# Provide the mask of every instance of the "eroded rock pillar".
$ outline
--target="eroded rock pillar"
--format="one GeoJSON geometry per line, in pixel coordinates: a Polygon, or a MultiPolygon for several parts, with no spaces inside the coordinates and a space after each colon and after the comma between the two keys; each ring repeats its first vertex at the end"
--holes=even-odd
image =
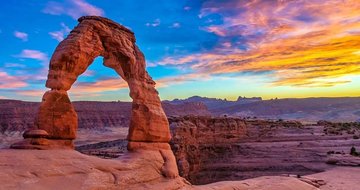
{"type": "Polygon", "coordinates": [[[48,139],[55,139],[72,140],[76,138],[76,133],[78,125],[78,120],[77,115],[71,102],[66,91],[62,90],[51,90],[46,92],[43,96],[42,100],[36,119],[35,124],[38,129],[45,130],[49,134],[48,139]]]}
{"type": "Polygon", "coordinates": [[[159,142],[168,143],[170,140],[169,124],[166,116],[161,106],[161,102],[158,96],[158,94],[154,87],[154,84],[135,80],[128,81],[130,91],[130,95],[133,100],[130,127],[128,137],[128,141],[141,142],[159,142]]]}

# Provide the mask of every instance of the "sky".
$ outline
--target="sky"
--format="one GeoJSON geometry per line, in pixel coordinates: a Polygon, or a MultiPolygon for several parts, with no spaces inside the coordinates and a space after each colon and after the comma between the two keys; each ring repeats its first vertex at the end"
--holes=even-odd
{"type": "MultiPolygon", "coordinates": [[[[70,0],[56,1],[34,0],[1,1],[0,12],[0,85],[0,99],[15,99],[33,101],[40,101],[44,92],[48,90],[45,86],[49,61],[58,43],[64,39],[77,24],[79,16],[94,15],[106,17],[127,27],[135,33],[137,44],[145,56],[149,73],[157,83],[156,87],[162,99],[186,98],[195,95],[232,100],[236,100],[238,96],[272,98],[335,97],[360,96],[360,0],[179,0],[143,0],[139,1],[129,0],[70,0]]],[[[102,58],[99,56],[68,92],[71,100],[130,101],[128,85],[112,70],[102,65],[102,58]]]]}

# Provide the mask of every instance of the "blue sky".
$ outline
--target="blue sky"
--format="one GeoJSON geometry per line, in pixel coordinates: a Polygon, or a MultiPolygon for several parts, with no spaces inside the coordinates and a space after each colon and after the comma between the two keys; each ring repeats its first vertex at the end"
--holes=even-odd
{"type": "MultiPolygon", "coordinates": [[[[194,95],[232,99],[242,96],[261,96],[267,98],[338,96],[360,96],[360,47],[360,2],[355,0],[317,0],[313,1],[267,0],[234,0],[170,1],[166,0],[152,1],[148,0],[142,1],[124,0],[118,1],[72,0],[56,1],[34,0],[16,0],[2,3],[0,17],[2,21],[0,25],[0,98],[40,101],[43,93],[47,90],[44,86],[46,78],[49,60],[58,43],[77,25],[77,18],[84,15],[97,15],[109,18],[127,27],[136,33],[137,44],[144,53],[146,58],[149,72],[156,82],[162,99],[184,98],[194,95]]],[[[85,74],[81,76],[69,92],[71,100],[130,100],[127,87],[123,80],[112,70],[103,66],[101,58],[97,58],[85,74]]]]}

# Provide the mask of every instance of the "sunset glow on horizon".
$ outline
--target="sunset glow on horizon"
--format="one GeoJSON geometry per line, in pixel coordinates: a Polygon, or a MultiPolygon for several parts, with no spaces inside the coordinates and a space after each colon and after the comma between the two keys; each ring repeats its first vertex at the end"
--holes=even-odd
{"type": "MultiPolygon", "coordinates": [[[[356,0],[232,0],[218,1],[214,0],[194,1],[143,1],[77,0],[49,1],[21,0],[21,1],[2,3],[0,19],[4,22],[0,25],[0,91],[0,99],[14,99],[40,101],[42,94],[46,91],[45,84],[50,57],[56,47],[77,24],[77,18],[84,15],[96,15],[106,17],[125,26],[134,31],[138,46],[145,55],[147,63],[147,70],[156,82],[161,99],[186,98],[195,95],[236,100],[238,96],[272,98],[337,97],[351,97],[360,96],[360,1],[356,0]]],[[[71,100],[96,100],[105,101],[122,100],[126,101],[130,100],[127,84],[112,70],[102,65],[102,58],[99,57],[78,80],[69,92],[71,100]]]]}

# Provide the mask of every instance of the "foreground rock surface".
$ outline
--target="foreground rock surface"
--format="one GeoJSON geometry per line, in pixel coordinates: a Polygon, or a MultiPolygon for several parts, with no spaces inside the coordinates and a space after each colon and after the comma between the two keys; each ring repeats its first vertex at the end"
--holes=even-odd
{"type": "Polygon", "coordinates": [[[140,150],[112,160],[99,158],[82,154],[73,150],[0,150],[0,189],[32,189],[36,190],[47,189],[178,189],[189,184],[183,178],[177,177],[170,179],[164,177],[161,173],[164,168],[164,159],[161,152],[148,150],[140,150]]]}
{"type": "Polygon", "coordinates": [[[268,177],[268,176],[240,181],[226,181],[200,186],[194,186],[190,184],[184,179],[180,177],[176,177],[171,179],[163,177],[160,170],[164,165],[164,161],[163,157],[159,151],[142,150],[130,153],[117,159],[101,159],[96,157],[84,155],[78,152],[71,150],[0,150],[0,189],[34,189],[38,190],[47,189],[170,189],[224,189],[253,190],[301,190],[332,189],[342,186],[349,190],[356,189],[357,181],[355,180],[360,178],[360,168],[342,168],[334,169],[311,177],[315,178],[326,179],[325,183],[330,185],[325,185],[318,188],[300,179],[294,177],[278,176],[268,177]],[[346,184],[341,184],[342,180],[346,184]],[[336,177],[335,181],[332,176],[336,177]]]}

